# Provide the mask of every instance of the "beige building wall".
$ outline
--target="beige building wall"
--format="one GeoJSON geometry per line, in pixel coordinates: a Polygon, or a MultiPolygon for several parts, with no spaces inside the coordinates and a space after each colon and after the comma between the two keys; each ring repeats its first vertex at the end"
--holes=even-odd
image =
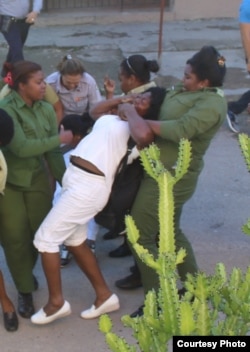
{"type": "Polygon", "coordinates": [[[238,17],[238,11],[241,0],[173,0],[173,5],[170,18],[171,16],[173,20],[188,20],[206,18],[227,18],[238,17]]]}
{"type": "MultiPolygon", "coordinates": [[[[65,25],[75,23],[73,24],[96,23],[100,24],[104,23],[139,22],[146,22],[159,21],[160,15],[159,16],[161,0],[158,7],[152,10],[145,9],[137,10],[129,10],[124,9],[124,11],[117,10],[113,11],[108,11],[102,12],[99,8],[99,11],[83,11],[72,11],[69,17],[68,12],[56,12],[60,15],[56,17],[54,11],[45,12],[38,17],[37,26],[47,25],[48,21],[52,21],[54,25],[60,25],[63,17],[63,22],[65,25]]],[[[190,20],[216,18],[238,18],[239,6],[242,0],[170,0],[171,5],[169,10],[164,11],[163,21],[190,20]]]]}

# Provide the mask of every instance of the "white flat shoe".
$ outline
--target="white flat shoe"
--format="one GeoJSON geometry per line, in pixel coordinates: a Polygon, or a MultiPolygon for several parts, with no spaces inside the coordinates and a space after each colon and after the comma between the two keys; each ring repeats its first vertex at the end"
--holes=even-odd
{"type": "Polygon", "coordinates": [[[35,324],[44,325],[42,324],[47,324],[53,321],[66,316],[70,314],[71,312],[71,308],[69,302],[65,301],[63,306],[55,313],[49,316],[47,316],[42,307],[38,312],[31,316],[31,322],[35,324]]]}
{"type": "Polygon", "coordinates": [[[84,319],[91,319],[96,318],[103,314],[118,310],[120,307],[119,300],[116,294],[112,294],[102,305],[97,308],[93,305],[88,309],[84,311],[81,313],[81,317],[84,319]]]}

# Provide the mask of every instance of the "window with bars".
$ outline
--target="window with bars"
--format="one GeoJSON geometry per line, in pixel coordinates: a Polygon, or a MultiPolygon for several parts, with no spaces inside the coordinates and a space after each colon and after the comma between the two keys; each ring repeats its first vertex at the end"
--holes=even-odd
{"type": "MultiPolygon", "coordinates": [[[[160,0],[44,0],[44,10],[47,11],[53,10],[80,9],[78,8],[87,9],[101,9],[99,8],[108,9],[112,9],[123,10],[137,8],[160,8],[160,0]]],[[[165,0],[166,9],[170,6],[171,0],[165,0]]]]}

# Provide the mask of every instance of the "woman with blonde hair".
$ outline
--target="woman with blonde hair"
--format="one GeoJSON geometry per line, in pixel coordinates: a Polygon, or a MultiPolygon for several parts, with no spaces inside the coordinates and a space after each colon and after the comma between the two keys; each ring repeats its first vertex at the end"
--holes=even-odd
{"type": "Polygon", "coordinates": [[[69,54],[64,56],[57,66],[57,71],[50,74],[45,80],[54,90],[57,94],[63,105],[63,116],[71,114],[83,115],[89,111],[92,107],[94,105],[101,100],[101,95],[95,80],[89,73],[87,73],[82,62],[78,58],[74,58],[69,54]]]}

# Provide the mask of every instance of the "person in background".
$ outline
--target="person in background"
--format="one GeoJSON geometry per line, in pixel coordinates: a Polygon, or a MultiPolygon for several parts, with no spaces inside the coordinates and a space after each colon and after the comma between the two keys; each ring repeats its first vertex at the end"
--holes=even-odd
{"type": "MultiPolygon", "coordinates": [[[[151,133],[155,137],[154,141],[160,150],[160,157],[163,164],[169,172],[174,169],[178,156],[180,139],[185,138],[191,142],[192,158],[188,171],[180,181],[174,186],[175,215],[174,219],[175,233],[175,243],[177,252],[180,248],[186,249],[186,256],[183,263],[178,266],[178,271],[181,282],[185,285],[185,280],[188,273],[196,275],[198,268],[191,244],[180,228],[180,223],[183,206],[195,191],[199,177],[204,165],[204,156],[214,136],[226,118],[227,104],[222,90],[221,90],[226,72],[225,58],[212,46],[205,46],[186,61],[183,80],[181,84],[168,91],[161,107],[160,115],[157,121],[144,120],[140,117],[131,104],[123,104],[120,108],[121,114],[129,123],[132,138],[138,137],[138,131],[145,131],[140,135],[144,142],[150,144],[152,139],[151,133]]],[[[158,205],[159,199],[159,189],[156,181],[145,172],[135,200],[132,207],[131,214],[140,233],[138,242],[156,258],[158,254],[157,239],[159,231],[158,205]]],[[[157,293],[159,286],[159,279],[156,271],[146,265],[138,256],[136,252],[132,249],[141,273],[143,287],[145,295],[153,288],[157,293]]],[[[131,314],[131,318],[143,315],[143,304],[138,310],[131,314]]],[[[179,292],[179,296],[185,292],[185,286],[179,292]]]]}
{"type": "Polygon", "coordinates": [[[239,23],[240,29],[241,39],[243,46],[245,57],[247,72],[250,73],[250,0],[242,0],[239,7],[239,23]]]}
{"type": "Polygon", "coordinates": [[[95,80],[89,73],[87,73],[80,59],[74,58],[68,53],[57,66],[57,71],[47,76],[45,80],[55,91],[62,103],[63,107],[63,116],[74,114],[86,117],[89,111],[97,102],[101,101],[102,97],[95,80]]]}
{"type": "MultiPolygon", "coordinates": [[[[4,0],[0,0],[0,29],[8,45],[8,51],[6,59],[6,63],[13,63],[24,60],[23,48],[29,33],[30,26],[35,24],[38,15],[42,8],[43,4],[43,0],[14,0],[8,1],[4,0]]],[[[3,67],[2,72],[2,77],[6,76],[6,72],[3,67]]]]}
{"type": "MultiPolygon", "coordinates": [[[[241,38],[245,56],[246,68],[248,73],[250,74],[250,0],[242,0],[239,7],[239,22],[241,38]]],[[[250,112],[250,90],[246,92],[236,101],[229,102],[228,105],[227,119],[228,125],[232,132],[239,133],[239,128],[237,122],[237,115],[241,113],[247,109],[248,112],[250,112]]]]}
{"type": "MultiPolygon", "coordinates": [[[[3,314],[4,326],[6,330],[11,332],[18,330],[18,318],[15,309],[14,305],[6,292],[3,275],[0,269],[0,304],[2,308],[3,314]]],[[[11,140],[14,134],[14,126],[13,122],[11,118],[4,110],[0,109],[0,147],[3,147],[8,144],[11,140]]],[[[0,197],[4,197],[4,191],[7,175],[7,166],[3,155],[0,149],[0,197]]]]}
{"type": "MultiPolygon", "coordinates": [[[[101,101],[102,97],[95,80],[89,73],[87,73],[82,63],[79,59],[71,57],[73,56],[69,54],[64,56],[57,66],[57,71],[47,76],[45,80],[53,89],[58,96],[62,104],[62,113],[61,120],[64,116],[71,115],[80,115],[85,122],[89,124],[89,129],[92,127],[94,122],[89,115],[89,111],[97,102],[101,101]]],[[[61,249],[61,266],[64,267],[70,262],[71,256],[64,245],[61,249]]]]}
{"type": "Polygon", "coordinates": [[[5,196],[0,198],[0,241],[4,251],[8,267],[18,292],[18,313],[25,318],[29,318],[34,312],[34,308],[32,292],[38,288],[38,283],[34,275],[33,270],[39,254],[33,245],[33,237],[40,224],[52,206],[53,191],[50,186],[49,172],[60,183],[65,169],[65,163],[60,148],[61,143],[70,144],[73,136],[71,131],[65,131],[61,127],[59,135],[55,113],[51,105],[43,101],[46,86],[43,73],[40,64],[28,61],[20,61],[12,65],[6,63],[5,67],[12,77],[9,84],[11,91],[0,103],[0,107],[10,115],[14,123],[14,135],[10,143],[2,149],[8,168],[5,196]]]}

